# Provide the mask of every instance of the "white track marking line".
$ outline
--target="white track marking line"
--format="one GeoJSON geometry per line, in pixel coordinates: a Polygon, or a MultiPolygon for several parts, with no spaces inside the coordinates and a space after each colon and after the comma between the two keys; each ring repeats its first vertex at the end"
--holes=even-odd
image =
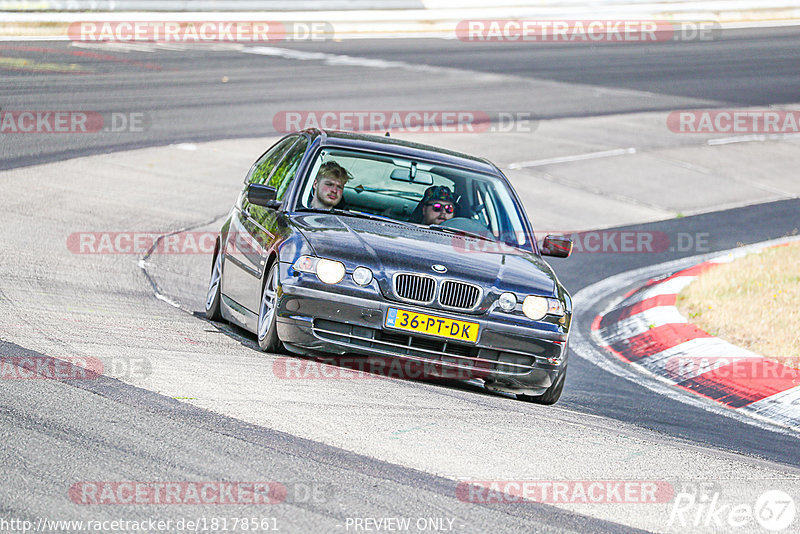
{"type": "Polygon", "coordinates": [[[538,167],[542,166],[588,160],[615,157],[637,153],[637,149],[633,147],[596,152],[580,154],[569,156],[519,162],[509,164],[508,169],[517,170],[524,168],[538,167]]]}
{"type": "Polygon", "coordinates": [[[181,309],[181,305],[175,301],[164,295],[158,292],[155,292],[154,295],[157,299],[161,300],[174,307],[174,308],[181,309]]]}
{"type": "Polygon", "coordinates": [[[327,65],[342,66],[357,66],[382,69],[397,68],[408,70],[434,72],[453,72],[477,74],[471,71],[404,62],[327,53],[319,52],[309,52],[276,47],[254,46],[256,47],[245,47],[241,51],[245,53],[306,61],[321,61],[327,65]]]}
{"type": "MultiPolygon", "coordinates": [[[[542,78],[533,78],[521,75],[488,72],[467,69],[381,59],[317,52],[309,52],[271,46],[246,46],[239,50],[244,53],[305,61],[320,61],[327,65],[336,66],[351,66],[384,69],[396,68],[414,72],[418,72],[467,76],[470,82],[503,83],[527,84],[538,87],[548,87],[559,90],[566,86],[572,86],[593,87],[589,85],[553,81],[542,78]]],[[[653,96],[652,92],[626,89],[603,89],[604,93],[625,96],[637,95],[646,97],[653,96]]]]}
{"type": "Polygon", "coordinates": [[[171,145],[173,148],[186,151],[196,151],[198,150],[198,146],[196,144],[192,143],[181,143],[177,144],[171,145]]]}
{"type": "Polygon", "coordinates": [[[796,139],[800,138],[800,134],[752,134],[733,137],[711,139],[706,142],[710,146],[719,146],[731,144],[750,142],[756,142],[777,141],[789,139],[796,139]]]}
{"type": "Polygon", "coordinates": [[[119,53],[129,53],[133,51],[152,53],[156,51],[156,44],[148,42],[97,42],[99,43],[76,41],[72,41],[71,46],[75,48],[102,50],[107,52],[111,51],[119,53]]]}

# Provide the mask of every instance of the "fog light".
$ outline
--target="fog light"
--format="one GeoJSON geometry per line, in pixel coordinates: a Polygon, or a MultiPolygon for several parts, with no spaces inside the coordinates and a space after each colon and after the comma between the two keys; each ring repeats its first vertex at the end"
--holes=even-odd
{"type": "Polygon", "coordinates": [[[355,269],[352,274],[353,281],[360,286],[366,286],[371,282],[373,278],[373,274],[371,270],[365,267],[360,266],[355,269]]]}
{"type": "Polygon", "coordinates": [[[512,312],[516,307],[517,303],[517,299],[515,294],[510,292],[504,292],[498,299],[498,306],[504,311],[508,312],[512,312]]]}

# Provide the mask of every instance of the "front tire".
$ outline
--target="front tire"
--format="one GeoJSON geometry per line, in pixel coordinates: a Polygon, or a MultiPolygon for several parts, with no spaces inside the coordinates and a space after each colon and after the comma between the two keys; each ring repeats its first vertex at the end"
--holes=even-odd
{"type": "Polygon", "coordinates": [[[566,364],[554,382],[542,395],[534,396],[532,395],[518,394],[516,399],[543,405],[554,405],[559,399],[563,390],[567,369],[566,364]]]}
{"type": "Polygon", "coordinates": [[[282,344],[277,335],[277,299],[278,277],[278,261],[274,262],[270,269],[262,292],[262,296],[259,311],[257,334],[259,347],[266,352],[280,352],[282,348],[282,344]]]}
{"type": "Polygon", "coordinates": [[[217,250],[212,265],[212,269],[205,307],[205,312],[207,319],[215,321],[222,321],[221,308],[221,290],[222,268],[222,254],[217,250]]]}

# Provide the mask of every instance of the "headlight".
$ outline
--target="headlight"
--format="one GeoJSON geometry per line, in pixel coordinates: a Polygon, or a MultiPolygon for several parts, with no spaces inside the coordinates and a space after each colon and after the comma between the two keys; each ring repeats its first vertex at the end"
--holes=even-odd
{"type": "Polygon", "coordinates": [[[555,298],[548,298],[537,296],[527,296],[523,303],[523,313],[529,318],[533,320],[540,320],[550,313],[550,315],[563,316],[564,312],[563,306],[559,300],[555,298]]]}
{"type": "Polygon", "coordinates": [[[498,306],[504,311],[508,312],[512,312],[516,308],[517,302],[517,298],[515,294],[510,292],[507,292],[500,295],[498,299],[498,306]]]}
{"type": "Polygon", "coordinates": [[[341,281],[345,275],[345,266],[341,262],[327,259],[304,255],[297,259],[292,267],[297,271],[316,274],[321,281],[328,284],[335,284],[341,281]]]}
{"type": "Polygon", "coordinates": [[[546,298],[535,296],[527,296],[523,303],[523,313],[529,318],[533,320],[539,320],[545,317],[549,306],[546,298]]]}
{"type": "Polygon", "coordinates": [[[344,277],[346,272],[344,264],[337,261],[320,258],[316,267],[316,274],[321,281],[327,284],[335,284],[341,281],[344,277]]]}
{"type": "Polygon", "coordinates": [[[366,286],[371,282],[373,278],[373,274],[371,270],[363,266],[359,266],[353,271],[352,276],[354,282],[360,286],[366,286]]]}

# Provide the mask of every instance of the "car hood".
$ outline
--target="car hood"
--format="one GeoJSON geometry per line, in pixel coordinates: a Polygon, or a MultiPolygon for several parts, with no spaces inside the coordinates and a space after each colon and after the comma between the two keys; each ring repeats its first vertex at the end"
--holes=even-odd
{"type": "Polygon", "coordinates": [[[556,278],[552,270],[538,255],[501,244],[414,226],[331,214],[305,214],[293,218],[297,229],[305,237],[317,256],[343,261],[349,270],[359,265],[370,267],[379,280],[388,281],[395,272],[413,272],[473,282],[485,287],[525,294],[553,295],[555,291],[556,278]],[[447,273],[439,275],[431,268],[436,264],[446,267],[447,273]]]}

